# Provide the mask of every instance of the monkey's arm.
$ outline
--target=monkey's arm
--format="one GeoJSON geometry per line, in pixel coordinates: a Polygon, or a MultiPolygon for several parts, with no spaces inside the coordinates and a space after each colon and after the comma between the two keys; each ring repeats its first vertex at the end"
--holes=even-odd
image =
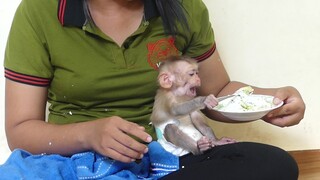
{"type": "Polygon", "coordinates": [[[176,116],[190,114],[190,113],[198,110],[201,109],[205,108],[205,106],[204,102],[206,98],[205,96],[200,96],[188,101],[181,103],[174,103],[172,106],[171,111],[172,115],[176,116]]]}
{"type": "Polygon", "coordinates": [[[201,154],[201,152],[198,147],[197,142],[190,137],[178,128],[178,126],[174,124],[167,124],[164,130],[164,136],[168,142],[170,142],[175,145],[189,151],[190,152],[194,154],[201,154]]]}

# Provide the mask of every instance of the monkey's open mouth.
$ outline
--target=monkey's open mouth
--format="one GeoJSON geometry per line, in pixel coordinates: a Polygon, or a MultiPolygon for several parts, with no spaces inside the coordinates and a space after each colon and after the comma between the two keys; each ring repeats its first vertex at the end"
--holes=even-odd
{"type": "Polygon", "coordinates": [[[189,92],[189,96],[194,96],[192,97],[196,96],[196,87],[191,87],[189,92]]]}

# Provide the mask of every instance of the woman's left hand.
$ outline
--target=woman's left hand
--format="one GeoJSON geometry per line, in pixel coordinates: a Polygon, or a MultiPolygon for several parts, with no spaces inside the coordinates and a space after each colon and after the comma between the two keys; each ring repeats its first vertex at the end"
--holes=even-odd
{"type": "Polygon", "coordinates": [[[278,104],[282,101],[284,101],[284,105],[279,108],[276,109],[267,114],[263,119],[265,121],[277,126],[282,127],[290,126],[298,124],[303,118],[304,117],[305,109],[305,104],[299,92],[294,87],[288,86],[286,87],[280,88],[275,92],[274,97],[275,95],[274,104],[278,104]]]}

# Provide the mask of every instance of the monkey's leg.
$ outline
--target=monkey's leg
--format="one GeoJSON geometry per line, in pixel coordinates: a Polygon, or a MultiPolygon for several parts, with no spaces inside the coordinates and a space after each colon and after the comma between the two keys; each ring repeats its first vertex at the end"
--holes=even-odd
{"type": "MultiPolygon", "coordinates": [[[[237,142],[237,141],[231,138],[224,137],[220,139],[219,139],[215,136],[214,132],[210,126],[208,126],[208,125],[203,114],[197,111],[190,114],[191,120],[193,124],[205,137],[209,138],[209,139],[211,142],[212,147],[220,145],[235,143],[237,142]]],[[[204,150],[206,147],[206,142],[204,139],[203,143],[205,144],[204,146],[204,150]]],[[[201,141],[200,142],[199,140],[198,145],[201,150],[199,143],[201,143],[201,141]]]]}
{"type": "Polygon", "coordinates": [[[196,129],[198,129],[199,132],[201,132],[201,134],[209,138],[210,139],[216,139],[216,137],[212,129],[207,123],[203,114],[197,111],[196,111],[192,113],[191,112],[190,117],[192,122],[196,129]]]}
{"type": "Polygon", "coordinates": [[[168,142],[170,142],[175,145],[179,147],[183,148],[194,154],[201,154],[201,153],[197,145],[197,142],[190,137],[178,128],[178,126],[174,124],[167,124],[164,130],[164,136],[168,142]]]}

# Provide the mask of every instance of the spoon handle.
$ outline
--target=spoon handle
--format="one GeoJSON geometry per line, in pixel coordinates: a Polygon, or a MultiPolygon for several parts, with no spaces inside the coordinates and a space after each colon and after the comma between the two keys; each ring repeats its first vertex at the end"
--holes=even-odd
{"type": "Polygon", "coordinates": [[[217,98],[218,99],[218,103],[219,102],[228,98],[236,96],[235,94],[231,94],[231,95],[222,96],[217,98]]]}

